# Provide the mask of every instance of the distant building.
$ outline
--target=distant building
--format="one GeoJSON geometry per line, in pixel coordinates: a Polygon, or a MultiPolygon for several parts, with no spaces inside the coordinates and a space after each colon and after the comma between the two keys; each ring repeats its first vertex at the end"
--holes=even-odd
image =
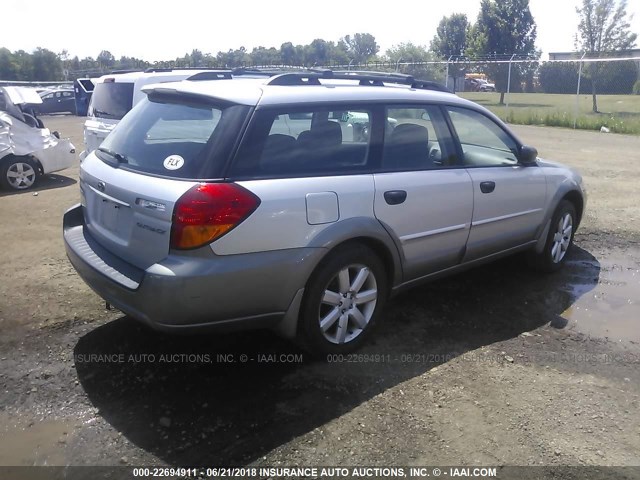
{"type": "MultiPolygon", "coordinates": [[[[632,49],[628,50],[611,52],[604,52],[605,54],[601,57],[610,58],[633,58],[638,68],[638,78],[640,81],[640,49],[632,49]]],[[[549,60],[580,60],[582,53],[578,52],[549,52],[549,60]]],[[[584,58],[590,58],[588,54],[584,58]]]]}
{"type": "MultiPolygon", "coordinates": [[[[549,60],[579,60],[582,56],[582,52],[549,52],[549,60]]],[[[619,51],[611,52],[604,52],[608,55],[603,55],[603,57],[612,58],[612,57],[629,58],[629,57],[639,59],[636,61],[640,62],[640,49],[632,49],[630,50],[619,51]]],[[[584,57],[589,59],[589,54],[584,57]]]]}
{"type": "MultiPolygon", "coordinates": [[[[607,54],[602,57],[611,58],[634,58],[640,71],[640,49],[631,49],[629,50],[618,51],[612,52],[603,52],[607,54]]],[[[549,52],[549,60],[578,60],[582,57],[582,53],[578,52],[549,52]]],[[[588,54],[584,58],[590,58],[588,54]]]]}

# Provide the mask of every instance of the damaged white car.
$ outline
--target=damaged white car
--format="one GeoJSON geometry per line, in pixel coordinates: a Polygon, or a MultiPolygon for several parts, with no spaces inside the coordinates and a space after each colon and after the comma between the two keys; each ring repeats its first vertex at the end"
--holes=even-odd
{"type": "Polygon", "coordinates": [[[76,160],[75,148],[69,139],[61,139],[56,131],[51,133],[26,105],[43,102],[35,89],[23,87],[0,87],[0,187],[12,190],[23,190],[32,187],[41,175],[58,171],[71,167],[76,160]]]}

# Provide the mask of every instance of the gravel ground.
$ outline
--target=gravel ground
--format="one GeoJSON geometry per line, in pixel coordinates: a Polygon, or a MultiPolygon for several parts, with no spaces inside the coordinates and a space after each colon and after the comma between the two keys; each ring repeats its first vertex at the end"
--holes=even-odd
{"type": "MultiPolygon", "coordinates": [[[[588,210],[565,270],[551,276],[531,273],[517,257],[411,290],[389,302],[374,342],[353,356],[312,362],[292,345],[267,332],[176,338],[151,331],[116,311],[107,311],[103,302],[78,278],[65,257],[61,236],[61,213],[79,200],[77,167],[46,177],[34,191],[16,193],[0,192],[0,245],[0,387],[0,465],[494,465],[640,465],[640,307],[640,192],[640,137],[516,125],[513,129],[542,155],[580,168],[589,190],[588,210]]],[[[66,116],[44,117],[48,127],[70,137],[81,151],[83,118],[66,116]]]]}

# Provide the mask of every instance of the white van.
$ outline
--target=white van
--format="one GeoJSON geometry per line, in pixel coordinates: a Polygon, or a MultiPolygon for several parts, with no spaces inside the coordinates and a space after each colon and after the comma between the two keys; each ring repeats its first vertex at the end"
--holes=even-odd
{"type": "Polygon", "coordinates": [[[81,162],[90,153],[98,147],[124,115],[146,95],[141,91],[144,85],[184,80],[199,74],[212,75],[218,75],[217,71],[204,69],[150,69],[145,71],[140,71],[108,74],[93,80],[95,85],[88,108],[86,120],[84,126],[84,136],[85,150],[80,155],[81,162]]]}

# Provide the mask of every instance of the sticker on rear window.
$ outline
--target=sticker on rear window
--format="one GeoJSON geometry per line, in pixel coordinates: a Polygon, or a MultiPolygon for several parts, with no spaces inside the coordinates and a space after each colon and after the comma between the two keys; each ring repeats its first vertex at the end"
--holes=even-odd
{"type": "Polygon", "coordinates": [[[164,160],[163,164],[165,168],[166,169],[171,170],[175,170],[179,169],[183,166],[184,162],[184,158],[179,155],[170,155],[164,160]]]}

